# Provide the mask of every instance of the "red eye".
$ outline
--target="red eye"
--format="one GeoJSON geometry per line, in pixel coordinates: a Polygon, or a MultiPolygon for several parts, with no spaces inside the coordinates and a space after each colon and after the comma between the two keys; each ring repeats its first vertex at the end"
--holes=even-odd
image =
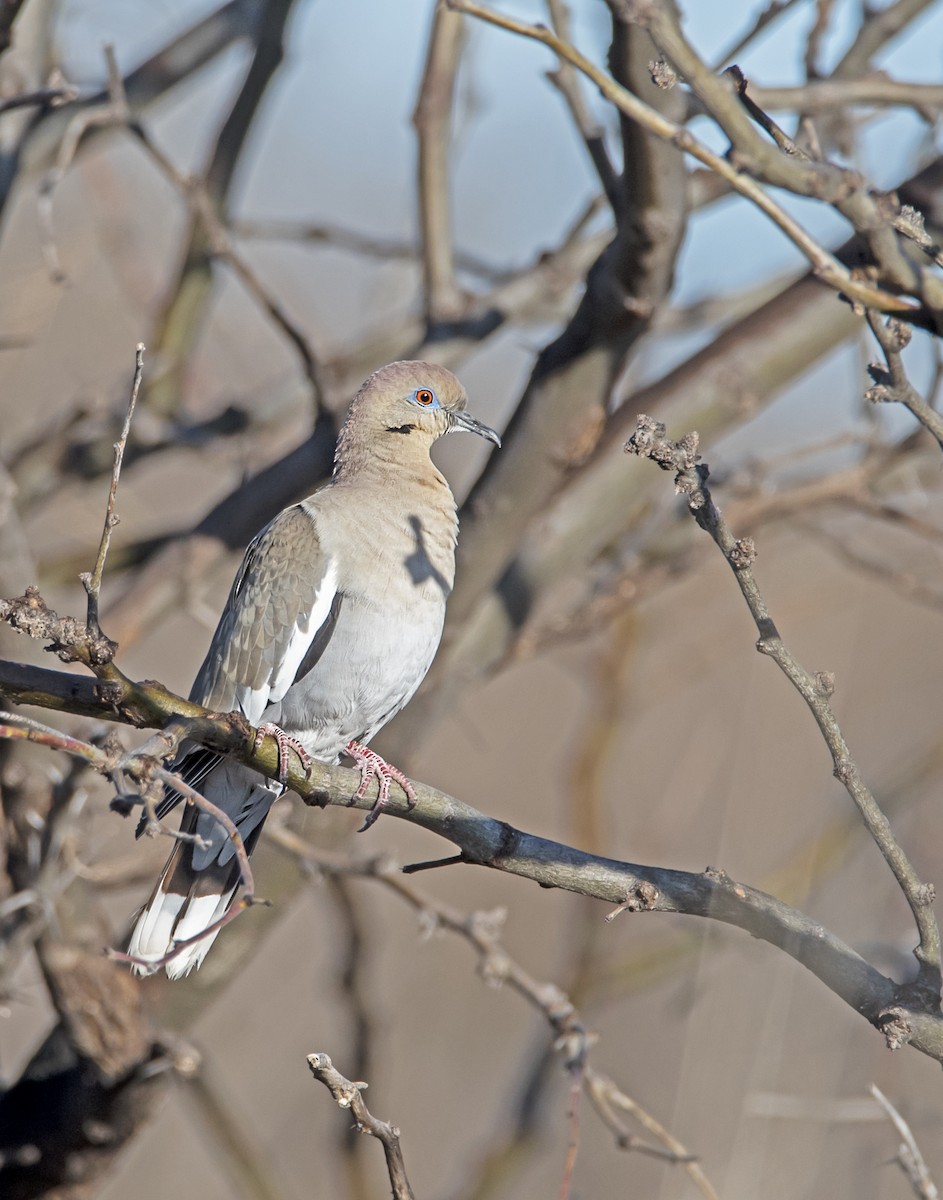
{"type": "Polygon", "coordinates": [[[430,406],[434,401],[434,396],[431,390],[425,389],[420,389],[415,393],[415,398],[418,403],[424,406],[430,406]]]}

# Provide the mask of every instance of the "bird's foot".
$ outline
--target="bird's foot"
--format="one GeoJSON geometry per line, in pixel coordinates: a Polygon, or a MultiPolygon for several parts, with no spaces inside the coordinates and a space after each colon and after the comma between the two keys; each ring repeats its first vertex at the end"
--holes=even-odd
{"type": "Polygon", "coordinates": [[[255,751],[259,749],[266,736],[272,736],[276,741],[278,748],[278,772],[277,781],[283,785],[287,782],[289,771],[289,750],[294,751],[306,775],[315,761],[298,740],[273,723],[267,722],[258,727],[254,747],[255,751]]]}
{"type": "Polygon", "coordinates": [[[350,741],[345,748],[345,752],[358,766],[361,772],[361,783],[354,797],[358,799],[365,797],[368,787],[375,777],[378,781],[378,796],[376,801],[358,832],[366,831],[377,819],[389,798],[392,782],[397,782],[403,790],[410,808],[416,801],[416,794],[412,784],[405,774],[390,764],[377,753],[356,741],[350,741]]]}

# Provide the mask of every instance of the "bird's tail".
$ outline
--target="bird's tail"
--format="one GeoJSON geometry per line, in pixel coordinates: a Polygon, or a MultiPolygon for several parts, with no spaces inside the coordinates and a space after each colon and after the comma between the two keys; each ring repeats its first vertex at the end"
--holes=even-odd
{"type": "Polygon", "coordinates": [[[173,979],[182,977],[201,964],[217,936],[218,928],[205,936],[182,947],[172,958],[164,961],[174,945],[188,941],[214,925],[231,906],[239,884],[238,866],[232,861],[225,867],[195,872],[187,861],[186,844],[179,841],[171,854],[152,894],[137,920],[129,942],[128,953],[135,961],[131,968],[140,975],[151,974],[164,964],[168,976],[173,979]]]}
{"type": "MultiPolygon", "coordinates": [[[[219,932],[218,923],[231,906],[241,883],[239,864],[230,837],[215,818],[188,805],[181,824],[182,839],[177,841],[131,934],[128,949],[134,972],[148,976],[164,966],[170,979],[180,978],[200,966],[219,932]],[[175,953],[167,957],[180,943],[186,943],[175,953]]],[[[250,786],[245,800],[233,817],[248,854],[252,852],[275,796],[265,785],[250,786]]]]}

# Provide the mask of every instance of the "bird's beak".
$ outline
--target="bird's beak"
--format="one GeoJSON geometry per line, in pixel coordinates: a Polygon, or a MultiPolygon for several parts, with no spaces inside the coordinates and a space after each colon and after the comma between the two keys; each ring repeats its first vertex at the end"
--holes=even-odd
{"type": "Polygon", "coordinates": [[[501,447],[501,439],[496,431],[471,415],[466,410],[451,412],[451,427],[476,434],[492,442],[499,448],[501,447]]]}

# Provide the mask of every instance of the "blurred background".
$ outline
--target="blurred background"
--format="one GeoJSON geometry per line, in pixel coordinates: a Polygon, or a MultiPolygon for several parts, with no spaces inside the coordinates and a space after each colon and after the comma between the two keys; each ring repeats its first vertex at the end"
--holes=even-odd
{"type": "MultiPolygon", "coordinates": [[[[92,568],[138,341],[146,343],[145,379],[118,493],[119,517],[102,593],[102,622],[125,672],[188,693],[246,542],[283,505],[311,491],[329,469],[335,423],[364,375],[395,357],[435,357],[461,375],[477,417],[509,432],[500,457],[457,437],[435,449],[463,507],[463,548],[447,639],[425,689],[376,744],[410,774],[520,828],[613,858],[699,871],[710,865],[801,908],[898,981],[914,975],[912,917],[884,862],[853,814],[808,711],[755,644],[756,632],[725,562],[676,501],[670,478],[620,450],[640,410],[666,421],[673,437],[697,428],[719,502],[737,533],[757,538],[759,583],[786,642],[808,669],[836,673],[835,710],[858,763],[924,880],[943,879],[939,642],[943,618],[941,449],[904,408],[866,402],[868,360],[881,357],[862,315],[807,273],[808,263],[772,221],[674,148],[642,134],[544,47],[424,1],[28,1],[0,6],[12,43],[0,58],[0,96],[45,95],[0,113],[0,595],[37,583],[60,613],[85,614],[78,572],[92,568]]],[[[259,889],[274,905],[239,917],[194,977],[135,981],[99,953],[121,943],[169,848],[108,811],[108,786],[45,750],[3,747],[5,879],[0,887],[0,1077],[19,1119],[53,1128],[47,1164],[3,1148],[9,1196],[355,1198],[389,1194],[381,1152],[310,1078],[304,1055],[324,1050],[348,1078],[368,1080],[370,1110],[398,1126],[415,1195],[457,1199],[570,1195],[887,1198],[915,1194],[894,1158],[900,1140],[867,1088],[875,1082],[905,1116],[937,1181],[943,1180],[943,1115],[939,1063],[885,1041],[791,957],[718,923],[662,914],[606,916],[601,903],[467,866],[416,876],[413,903],[332,866],[382,853],[401,863],[448,854],[441,840],[390,817],[356,840],[357,815],[281,800],[256,856],[259,889]],[[703,1176],[644,1152],[625,1152],[584,1097],[576,1162],[567,1184],[571,1084],[542,1012],[480,971],[474,949],[429,916],[437,903],[467,914],[503,909],[502,944],[527,973],[566,990],[597,1037],[591,1060],[695,1155],[703,1176]],[[89,1118],[73,1130],[67,1083],[79,1082],[89,1118]]],[[[718,70],[736,61],[758,101],[800,145],[919,207],[940,242],[943,5],[795,1],[682,3],[682,29],[703,62],[718,70]]],[[[615,5],[521,2],[503,11],[551,25],[648,102],[721,154],[729,144],[713,115],[682,85],[659,91],[648,76],[659,49],[615,5]]],[[[775,199],[836,253],[856,231],[834,206],[776,188],[775,199]]],[[[904,358],[912,383],[932,403],[941,372],[936,338],[918,328],[904,358]]],[[[40,647],[2,629],[2,657],[51,666],[40,647]]],[[[882,278],[859,242],[845,252],[864,278],[882,278]]],[[[102,727],[64,714],[57,724],[88,737],[102,727]]],[[[627,1129],[655,1145],[659,1139],[622,1113],[627,1129]]]]}

